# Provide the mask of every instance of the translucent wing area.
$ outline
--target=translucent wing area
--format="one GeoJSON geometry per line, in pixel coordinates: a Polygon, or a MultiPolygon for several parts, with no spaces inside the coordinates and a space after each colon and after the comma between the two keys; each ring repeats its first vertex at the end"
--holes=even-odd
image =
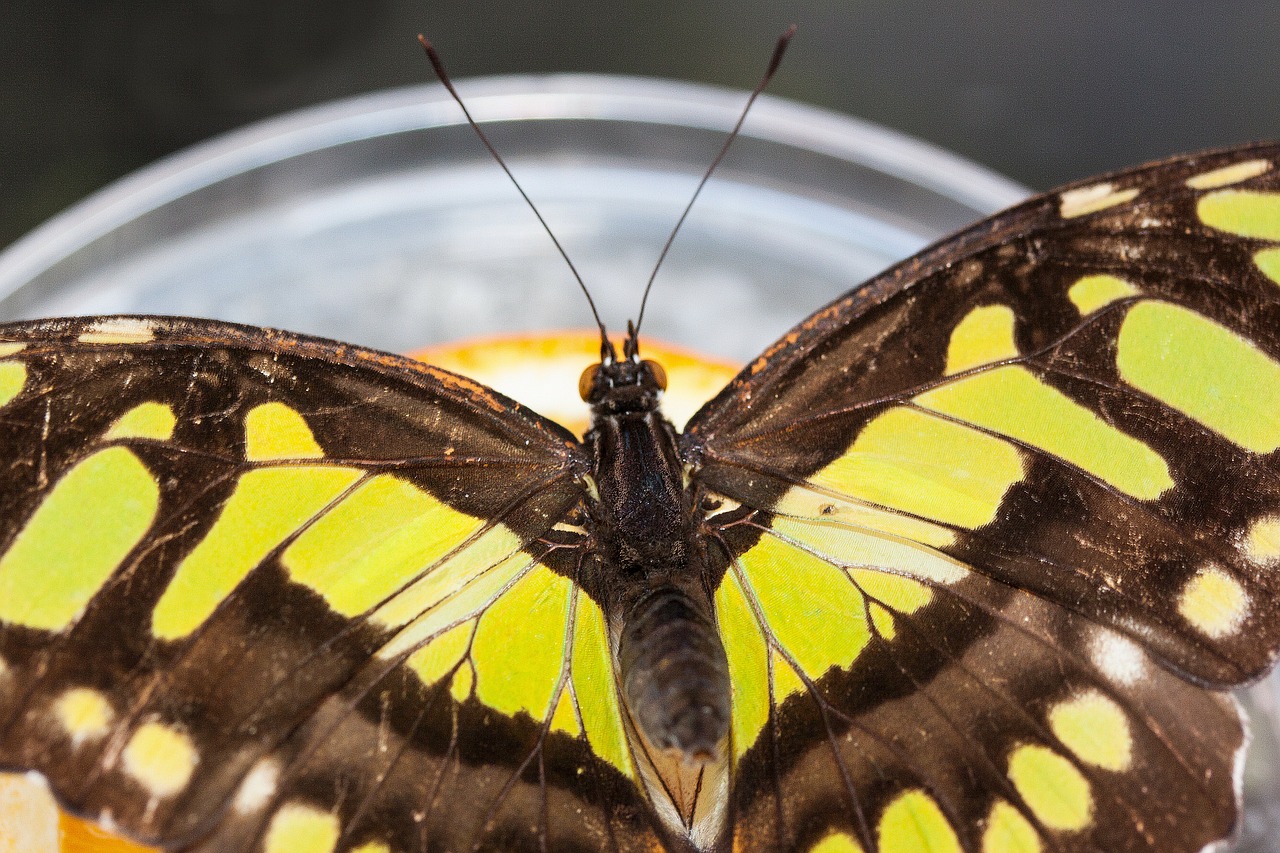
{"type": "Polygon", "coordinates": [[[717,600],[731,648],[770,664],[771,683],[750,680],[747,664],[736,664],[735,682],[751,700],[736,703],[739,837],[766,850],[1196,850],[1229,834],[1236,816],[1236,761],[1242,730],[1231,700],[1207,691],[1256,679],[1275,661],[1280,629],[1280,149],[1257,146],[1156,164],[1045,195],[947,241],[818,312],[767,352],[691,421],[684,443],[697,480],[723,508],[710,522],[729,563],[717,600]]]}
{"type": "Polygon", "coordinates": [[[567,540],[548,535],[581,501],[582,454],[571,435],[472,382],[389,355],[210,322],[112,318],[0,326],[0,686],[0,764],[44,772],[64,803],[131,835],[166,847],[224,851],[633,850],[656,844],[626,751],[601,611],[542,559],[567,540]]]}

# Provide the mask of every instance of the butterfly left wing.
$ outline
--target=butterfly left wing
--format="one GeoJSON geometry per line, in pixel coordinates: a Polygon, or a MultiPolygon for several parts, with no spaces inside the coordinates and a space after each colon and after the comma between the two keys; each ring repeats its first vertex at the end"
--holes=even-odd
{"type": "Polygon", "coordinates": [[[559,525],[581,501],[584,458],[570,434],[469,380],[386,354],[227,324],[154,318],[107,318],[10,324],[0,331],[0,686],[0,766],[39,769],[64,803],[133,837],[167,848],[311,853],[494,849],[639,850],[656,844],[621,731],[602,614],[567,577],[549,568],[559,525]]]}
{"type": "Polygon", "coordinates": [[[1256,678],[1274,662],[1280,635],[1280,148],[1259,146],[1147,166],[1037,198],[936,246],[827,307],[793,330],[691,420],[683,449],[717,513],[707,522],[727,561],[716,601],[734,683],[737,843],[761,850],[884,851],[1196,850],[1229,835],[1235,823],[1242,728],[1231,697],[1210,691],[1256,678]]]}

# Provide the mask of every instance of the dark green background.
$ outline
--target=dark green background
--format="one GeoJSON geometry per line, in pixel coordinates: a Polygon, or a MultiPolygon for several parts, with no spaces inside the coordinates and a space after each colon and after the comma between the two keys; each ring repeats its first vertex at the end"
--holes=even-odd
{"type": "Polygon", "coordinates": [[[412,36],[423,29],[437,42],[455,76],[566,70],[663,76],[748,88],[757,79],[775,36],[792,20],[802,28],[772,92],[877,121],[948,147],[1036,188],[1171,153],[1280,135],[1280,4],[1273,2],[911,2],[689,3],[497,3],[400,0],[0,0],[0,247],[100,185],[172,151],[256,119],[330,98],[431,79],[412,36]]]}

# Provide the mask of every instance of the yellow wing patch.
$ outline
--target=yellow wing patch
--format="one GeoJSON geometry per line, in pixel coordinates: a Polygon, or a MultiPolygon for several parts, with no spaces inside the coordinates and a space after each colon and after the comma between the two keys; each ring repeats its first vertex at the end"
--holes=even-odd
{"type": "Polygon", "coordinates": [[[18,396],[25,385],[27,374],[26,365],[19,361],[10,360],[0,362],[0,406],[6,405],[18,396]]]}
{"type": "Polygon", "coordinates": [[[1261,454],[1280,448],[1280,365],[1237,333],[1183,307],[1156,301],[1143,301],[1130,309],[1121,326],[1117,347],[1117,366],[1122,379],[1248,450],[1261,454]]]}
{"type": "Polygon", "coordinates": [[[1244,237],[1280,241],[1280,193],[1227,189],[1206,194],[1197,202],[1197,214],[1203,223],[1216,229],[1244,237]]]}
{"type": "Polygon", "coordinates": [[[726,653],[732,691],[731,704],[731,726],[735,757],[739,758],[754,744],[768,719],[770,704],[770,686],[768,680],[768,650],[757,620],[746,599],[735,572],[727,572],[715,596],[716,613],[720,634],[726,653]]]}
{"type": "MultiPolygon", "coordinates": [[[[1015,366],[1005,366],[957,380],[916,397],[918,405],[1043,449],[1131,495],[1145,501],[1156,498],[1174,485],[1164,459],[1147,445],[1106,423],[1097,413],[1036,378],[1028,369],[1015,366]]],[[[944,457],[942,461],[950,462],[954,457],[944,457]]]]}
{"type": "Polygon", "coordinates": [[[1003,305],[990,305],[976,308],[963,318],[953,331],[948,345],[946,368],[946,375],[958,373],[978,366],[1016,357],[1019,355],[1014,339],[1015,317],[1011,308],[1003,305]]]}
{"type": "Polygon", "coordinates": [[[570,603],[573,587],[569,580],[539,565],[535,567],[485,611],[479,620],[472,647],[476,678],[475,693],[481,702],[505,714],[528,713],[534,720],[543,720],[552,711],[551,702],[567,668],[566,629],[569,623],[570,603]],[[512,636],[520,636],[519,647],[513,647],[512,636]]]}
{"type": "Polygon", "coordinates": [[[1280,285],[1280,248],[1272,248],[1258,251],[1254,256],[1254,262],[1261,272],[1273,281],[1280,285]]]}
{"type": "Polygon", "coordinates": [[[324,455],[304,418],[297,412],[282,403],[272,402],[259,405],[249,411],[245,418],[245,458],[249,461],[261,461],[285,459],[320,458],[324,455]]]}
{"type": "Polygon", "coordinates": [[[176,417],[171,407],[160,402],[147,402],[135,406],[119,418],[107,431],[104,436],[104,440],[113,440],[135,438],[149,439],[159,441],[167,441],[171,439],[176,425],[176,417]]]}
{"type": "Polygon", "coordinates": [[[1082,276],[1068,289],[1068,297],[1083,317],[1088,315],[1118,300],[1138,295],[1139,291],[1134,285],[1116,276],[1104,274],[1082,276]]]}
{"type": "Polygon", "coordinates": [[[152,631],[158,638],[169,640],[187,636],[212,614],[220,602],[271,552],[357,482],[363,474],[359,469],[314,465],[256,469],[243,474],[210,531],[179,564],[175,574],[152,613],[152,631]]]}
{"type": "Polygon", "coordinates": [[[1127,770],[1132,762],[1132,737],[1127,716],[1115,702],[1096,691],[1090,691],[1055,705],[1049,712],[1050,728],[1062,743],[1081,761],[1105,769],[1117,772],[1127,770]]]}
{"type": "Polygon", "coordinates": [[[159,505],[159,484],[137,456],[124,447],[114,447],[97,452],[78,463],[60,479],[31,516],[0,559],[0,621],[50,631],[63,631],[76,621],[97,592],[151,527],[159,505]]]}
{"type": "Polygon", "coordinates": [[[876,417],[863,428],[848,451],[809,479],[809,486],[935,521],[977,529],[993,520],[1008,488],[1025,476],[1021,455],[1012,444],[924,412],[906,408],[892,408],[876,417]]]}
{"type": "Polygon", "coordinates": [[[65,690],[54,703],[53,708],[54,714],[62,728],[71,738],[73,745],[77,746],[85,742],[98,740],[108,733],[115,718],[115,713],[109,701],[100,691],[82,687],[65,690]]]}
{"type": "Polygon", "coordinates": [[[335,815],[302,803],[287,803],[279,809],[272,818],[263,841],[263,853],[332,853],[336,848],[340,834],[340,823],[335,815]]]}
{"type": "Polygon", "coordinates": [[[986,823],[982,838],[982,853],[1040,853],[1043,849],[1039,835],[1032,825],[1016,808],[1004,801],[997,801],[993,806],[986,823]]]}
{"type": "Polygon", "coordinates": [[[1249,612],[1250,604],[1248,595],[1238,581],[1219,568],[1211,567],[1201,570],[1185,585],[1178,599],[1178,612],[1197,630],[1209,637],[1219,639],[1235,632],[1243,623],[1249,612]]]}
{"type": "Polygon", "coordinates": [[[481,520],[457,511],[405,480],[389,475],[377,475],[366,480],[304,530],[282,555],[281,561],[293,581],[305,585],[323,596],[331,608],[345,617],[362,614],[382,603],[427,569],[442,560],[483,528],[481,520]]]}
{"type": "Polygon", "coordinates": [[[136,730],[122,752],[122,765],[125,771],[142,785],[152,797],[162,798],[172,796],[182,791],[189,781],[199,760],[198,751],[188,734],[154,720],[143,724],[136,730]]]}
{"type": "Polygon", "coordinates": [[[809,848],[809,853],[863,853],[863,848],[848,833],[838,832],[832,832],[809,848]]]}
{"type": "Polygon", "coordinates": [[[628,777],[635,778],[636,774],[624,729],[608,634],[603,613],[597,604],[580,591],[576,591],[577,598],[572,650],[572,686],[587,739],[594,753],[607,761],[628,777]]]}
{"type": "Polygon", "coordinates": [[[1245,556],[1254,563],[1261,565],[1273,565],[1280,560],[1280,515],[1268,515],[1257,519],[1250,525],[1244,535],[1241,544],[1245,556]]]}
{"type": "Polygon", "coordinates": [[[913,790],[900,795],[887,806],[878,824],[879,850],[883,853],[962,853],[962,848],[955,831],[934,799],[923,791],[913,790]]]}
{"type": "Polygon", "coordinates": [[[1045,747],[1036,745],[1024,745],[1016,748],[1009,759],[1008,776],[1030,810],[1041,823],[1052,829],[1067,831],[1081,831],[1092,822],[1093,804],[1090,783],[1069,760],[1045,747]]]}

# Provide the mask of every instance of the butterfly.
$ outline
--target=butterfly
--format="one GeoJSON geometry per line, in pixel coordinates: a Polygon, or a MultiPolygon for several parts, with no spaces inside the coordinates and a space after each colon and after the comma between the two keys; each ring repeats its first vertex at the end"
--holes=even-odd
{"type": "Polygon", "coordinates": [[[1245,729],[1228,688],[1260,677],[1275,662],[1280,635],[1280,145],[1257,145],[1163,161],[1046,193],[941,242],[822,308],[767,349],[677,432],[661,414],[665,372],[633,333],[584,372],[580,390],[595,414],[582,439],[485,386],[435,367],[357,346],[216,321],[150,317],[75,318],[0,324],[0,767],[39,770],[67,807],[163,849],[241,853],[435,853],[439,851],[780,851],[849,853],[1203,850],[1235,830],[1245,729]]]}

